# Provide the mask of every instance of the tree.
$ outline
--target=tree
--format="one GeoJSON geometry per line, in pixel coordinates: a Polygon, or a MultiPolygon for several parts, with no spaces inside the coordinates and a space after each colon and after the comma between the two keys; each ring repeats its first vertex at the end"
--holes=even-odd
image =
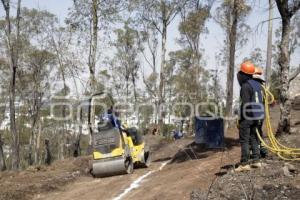
{"type": "Polygon", "coordinates": [[[41,108],[50,95],[50,90],[51,74],[54,64],[55,55],[50,51],[49,38],[49,29],[57,23],[56,17],[52,14],[46,11],[40,11],[36,9],[29,9],[25,7],[22,10],[22,20],[20,26],[21,30],[20,51],[22,55],[22,60],[21,58],[22,65],[19,69],[17,83],[17,89],[21,101],[23,101],[27,108],[31,133],[29,143],[28,161],[29,165],[38,163],[40,159],[41,120],[41,108]]]}
{"type": "MultiPolygon", "coordinates": [[[[194,0],[188,2],[187,6],[183,9],[181,11],[182,20],[179,25],[179,31],[181,35],[179,40],[179,44],[184,48],[186,53],[191,54],[188,56],[190,59],[190,74],[186,78],[191,80],[188,86],[192,93],[193,99],[190,99],[188,102],[195,104],[199,103],[200,100],[206,100],[207,94],[206,88],[207,84],[205,83],[208,72],[204,68],[200,43],[201,36],[208,33],[208,29],[206,27],[206,23],[210,17],[210,12],[213,5],[214,1],[202,1],[194,0]]],[[[193,123],[193,119],[196,114],[196,108],[194,105],[194,113],[192,113],[192,119],[190,119],[190,132],[192,131],[193,123]]]]}
{"type": "Polygon", "coordinates": [[[247,57],[242,60],[246,61],[251,60],[251,63],[252,61],[254,65],[255,63],[255,67],[256,66],[262,67],[264,65],[265,61],[264,57],[263,59],[262,50],[260,48],[256,48],[250,52],[250,57],[247,57]]]}
{"type": "MultiPolygon", "coordinates": [[[[156,28],[148,24],[145,24],[145,21],[142,20],[142,30],[138,33],[139,43],[139,50],[147,64],[150,67],[151,71],[150,75],[147,77],[145,77],[144,67],[140,70],[142,70],[142,76],[144,85],[145,83],[147,93],[151,97],[151,101],[155,106],[155,110],[158,110],[158,92],[159,94],[157,82],[158,80],[157,66],[158,36],[158,32],[156,28]],[[147,50],[150,54],[147,55],[147,50]]],[[[158,118],[158,112],[155,112],[155,118],[154,123],[157,124],[158,118]]]]}
{"type": "Polygon", "coordinates": [[[174,52],[170,52],[170,60],[168,63],[166,72],[168,72],[166,75],[168,82],[167,92],[169,90],[171,98],[168,103],[171,105],[174,105],[174,103],[188,103],[194,106],[191,108],[187,106],[178,106],[173,110],[177,117],[183,118],[182,122],[189,122],[188,132],[192,133],[193,118],[195,117],[196,113],[196,107],[197,103],[201,102],[205,102],[208,98],[208,93],[207,91],[209,79],[208,81],[209,74],[200,64],[194,65],[194,56],[193,58],[194,53],[192,49],[188,48],[186,48],[174,52]],[[201,74],[201,76],[198,75],[201,74]]]}
{"type": "Polygon", "coordinates": [[[279,75],[280,79],[280,120],[278,125],[277,134],[287,133],[291,132],[290,131],[290,114],[291,105],[289,97],[289,90],[290,78],[289,74],[290,70],[290,40],[289,41],[291,30],[291,19],[300,8],[300,1],[276,0],[277,7],[281,16],[282,26],[281,32],[280,53],[278,63],[280,67],[279,75]]]}
{"type": "MultiPolygon", "coordinates": [[[[66,20],[66,23],[70,25],[73,30],[78,32],[78,43],[84,45],[88,49],[87,62],[88,67],[89,71],[89,87],[90,92],[95,92],[97,82],[95,78],[97,61],[99,56],[98,47],[99,49],[99,32],[108,29],[110,23],[114,22],[117,18],[119,11],[127,7],[127,1],[113,0],[108,1],[104,0],[94,0],[90,1],[80,0],[73,0],[73,7],[70,12],[69,16],[66,20]]],[[[102,43],[104,42],[102,37],[102,43]]]]}
{"type": "Polygon", "coordinates": [[[129,27],[129,21],[126,21],[123,29],[118,29],[116,30],[117,36],[117,41],[115,42],[115,46],[117,50],[116,57],[120,60],[123,71],[121,68],[119,71],[124,73],[126,89],[126,101],[128,101],[129,91],[129,83],[130,81],[133,87],[134,101],[136,104],[137,100],[136,83],[138,76],[139,67],[139,63],[137,59],[139,46],[138,43],[138,35],[137,31],[129,27]]]}
{"type": "Polygon", "coordinates": [[[45,50],[38,50],[33,48],[27,47],[27,52],[25,56],[25,61],[26,65],[18,72],[23,74],[19,76],[19,82],[23,84],[18,84],[18,91],[22,99],[28,107],[28,114],[30,122],[31,128],[31,134],[29,144],[29,154],[28,161],[30,165],[34,163],[38,163],[39,159],[39,147],[40,141],[38,141],[40,132],[38,126],[40,126],[41,110],[43,104],[45,100],[49,98],[50,94],[49,87],[51,67],[53,63],[54,59],[54,55],[49,52],[45,50]],[[32,155],[34,155],[34,160],[32,159],[32,155]]]}
{"type": "MultiPolygon", "coordinates": [[[[272,60],[276,61],[274,63],[273,61],[269,85],[270,86],[270,90],[274,96],[276,100],[279,100],[280,88],[281,88],[280,79],[280,67],[278,63],[278,62],[280,55],[280,48],[282,28],[280,25],[275,31],[275,41],[272,48],[272,60]]],[[[289,49],[290,55],[288,56],[292,57],[293,55],[297,50],[300,46],[299,40],[300,34],[300,12],[299,12],[295,14],[295,15],[291,20],[291,31],[289,39],[289,49]]],[[[296,66],[290,66],[289,76],[289,80],[290,84],[299,74],[300,70],[300,68],[296,66]]]]}
{"type": "Polygon", "coordinates": [[[6,166],[4,154],[3,149],[3,144],[4,144],[2,140],[2,136],[0,133],[0,171],[2,171],[6,170],[6,166]]]}
{"type": "Polygon", "coordinates": [[[161,60],[160,71],[159,80],[160,78],[159,84],[158,91],[159,89],[158,98],[159,115],[158,124],[159,128],[157,129],[160,131],[164,123],[163,119],[164,117],[163,107],[165,96],[165,76],[164,78],[165,72],[164,72],[166,65],[166,53],[167,31],[168,27],[180,11],[186,4],[188,0],[170,0],[172,1],[166,0],[145,0],[147,1],[141,0],[143,1],[139,1],[139,18],[155,28],[159,33],[161,37],[161,60]]]}
{"type": "MultiPolygon", "coordinates": [[[[96,92],[98,84],[95,77],[97,69],[96,67],[99,54],[98,47],[99,49],[99,32],[104,30],[108,28],[109,24],[116,20],[120,10],[127,6],[127,1],[113,0],[108,1],[104,0],[94,0],[90,1],[80,0],[74,0],[74,6],[70,13],[68,18],[66,21],[70,26],[73,30],[78,32],[78,45],[83,42],[84,50],[88,49],[87,62],[88,67],[89,71],[88,91],[85,91],[90,94],[96,92]]],[[[92,134],[90,131],[90,146],[92,142],[92,134]]],[[[102,43],[104,42],[102,39],[102,43]]]]}
{"type": "MultiPolygon", "coordinates": [[[[2,73],[1,72],[0,80],[1,84],[0,85],[1,96],[3,97],[3,96],[5,97],[3,90],[5,91],[5,88],[8,84],[6,78],[6,77],[9,73],[7,72],[8,68],[7,64],[4,59],[0,58],[0,69],[2,73]]],[[[1,132],[0,135],[0,171],[3,171],[7,169],[5,159],[3,148],[4,143],[1,132]]],[[[1,102],[2,106],[0,108],[0,124],[2,124],[4,117],[5,119],[6,103],[6,98],[1,98],[1,102]]]]}
{"type": "Polygon", "coordinates": [[[20,29],[21,13],[21,0],[18,0],[17,5],[17,10],[15,22],[15,29],[12,29],[12,21],[10,13],[11,9],[10,0],[1,0],[3,6],[5,11],[5,19],[6,27],[5,25],[6,44],[7,54],[9,58],[10,74],[9,108],[10,108],[10,129],[12,137],[12,142],[11,146],[12,152],[12,170],[18,170],[20,163],[19,140],[20,136],[16,126],[15,113],[15,99],[16,93],[15,95],[16,83],[16,76],[18,68],[19,54],[20,29]]]}
{"type": "Polygon", "coordinates": [[[205,4],[200,4],[200,1],[191,1],[189,7],[188,5],[186,9],[182,9],[182,20],[180,24],[179,25],[179,29],[181,36],[180,41],[179,43],[183,46],[187,48],[191,49],[192,54],[191,63],[194,67],[198,67],[199,69],[197,71],[197,76],[200,77],[200,66],[199,68],[201,56],[200,49],[200,37],[202,33],[204,33],[208,32],[208,31],[205,26],[206,21],[209,19],[210,15],[210,11],[214,1],[210,1],[205,4]]]}
{"type": "Polygon", "coordinates": [[[211,93],[212,98],[214,103],[215,103],[218,105],[219,105],[220,112],[224,113],[223,112],[224,107],[223,102],[225,96],[224,95],[224,90],[222,86],[222,82],[220,76],[224,71],[218,67],[217,66],[222,66],[221,65],[222,59],[222,55],[220,54],[216,54],[215,58],[217,62],[217,65],[215,68],[210,71],[211,79],[212,79],[212,83],[209,90],[211,93]]]}
{"type": "Polygon", "coordinates": [[[226,33],[225,51],[230,53],[225,55],[224,59],[227,64],[227,75],[226,96],[226,100],[225,115],[227,118],[232,116],[233,96],[233,86],[235,67],[235,54],[237,49],[237,45],[242,46],[246,40],[245,36],[245,32],[249,31],[249,27],[243,23],[245,16],[250,12],[250,7],[246,4],[244,0],[224,0],[221,6],[217,10],[217,20],[226,33]]]}
{"type": "MultiPolygon", "coordinates": [[[[5,115],[7,107],[7,105],[8,97],[7,99],[8,94],[9,78],[6,77],[9,77],[9,66],[5,58],[0,57],[0,69],[1,73],[0,78],[0,93],[2,98],[0,98],[0,105],[1,103],[0,112],[0,123],[1,125],[4,119],[5,119],[5,115]]],[[[5,143],[3,136],[2,138],[2,133],[0,133],[0,171],[3,171],[7,169],[5,158],[3,150],[3,146],[5,143]]]]}
{"type": "Polygon", "coordinates": [[[273,15],[273,0],[269,0],[269,10],[268,33],[267,53],[266,66],[266,73],[265,78],[267,87],[270,83],[270,80],[272,72],[272,44],[273,26],[273,19],[272,21],[273,15]]]}

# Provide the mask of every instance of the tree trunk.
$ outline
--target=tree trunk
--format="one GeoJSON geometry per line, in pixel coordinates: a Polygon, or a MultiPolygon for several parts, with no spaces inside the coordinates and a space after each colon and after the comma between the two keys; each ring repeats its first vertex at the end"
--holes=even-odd
{"type": "Polygon", "coordinates": [[[80,144],[82,132],[82,127],[83,115],[82,108],[80,105],[79,118],[80,118],[79,121],[80,119],[79,126],[79,133],[77,137],[74,145],[74,149],[73,156],[76,157],[80,156],[81,154],[81,149],[80,144]]]}
{"type": "Polygon", "coordinates": [[[282,36],[280,46],[280,56],[278,61],[280,68],[279,74],[280,78],[280,92],[279,96],[280,100],[280,109],[281,113],[277,131],[278,134],[285,133],[289,133],[290,131],[290,117],[291,103],[289,99],[289,65],[290,61],[289,50],[289,38],[291,29],[290,28],[290,19],[291,18],[282,16],[282,36]]]}
{"type": "Polygon", "coordinates": [[[0,171],[2,171],[6,170],[5,155],[4,157],[3,144],[1,134],[0,135],[0,171]]]}
{"type": "Polygon", "coordinates": [[[2,1],[3,6],[5,10],[6,15],[5,20],[6,25],[5,32],[7,39],[7,51],[10,58],[10,63],[9,61],[10,69],[10,75],[9,94],[9,98],[10,120],[10,130],[12,138],[11,148],[12,150],[12,170],[18,170],[20,162],[19,147],[19,134],[17,130],[15,116],[15,96],[16,78],[16,74],[18,66],[19,46],[20,26],[20,22],[21,0],[18,0],[17,8],[16,23],[16,28],[15,39],[12,38],[13,34],[12,33],[11,23],[10,10],[10,1],[2,1]]]}
{"type": "MultiPolygon", "coordinates": [[[[232,117],[233,94],[234,71],[235,67],[235,57],[237,33],[238,15],[238,1],[236,0],[234,1],[233,14],[233,21],[230,28],[229,39],[229,60],[227,72],[227,83],[226,98],[226,102],[225,115],[227,119],[228,120],[232,117]]],[[[228,126],[228,121],[227,122],[226,129],[228,126]]]]}
{"type": "Polygon", "coordinates": [[[282,21],[282,30],[280,48],[280,54],[279,58],[278,63],[280,67],[279,75],[280,87],[280,92],[279,96],[280,100],[280,112],[281,110],[280,120],[278,125],[277,134],[290,133],[290,119],[291,103],[289,97],[289,83],[290,57],[289,44],[289,40],[291,29],[291,19],[296,12],[300,9],[300,1],[295,1],[292,3],[288,1],[276,0],[276,2],[282,21]]]}
{"type": "MultiPolygon", "coordinates": [[[[62,127],[61,141],[59,142],[61,142],[60,147],[60,159],[64,159],[64,155],[65,153],[64,149],[65,145],[65,133],[66,129],[65,128],[66,122],[63,122],[62,127]]],[[[68,93],[67,95],[67,90],[66,79],[64,70],[62,70],[62,76],[64,88],[63,95],[64,93],[64,97],[67,97],[68,93]]],[[[65,120],[66,116],[66,106],[63,106],[62,112],[62,116],[65,120]]]]}
{"type": "MultiPolygon", "coordinates": [[[[91,7],[92,13],[92,20],[91,35],[90,44],[89,63],[90,81],[90,85],[91,93],[94,93],[96,89],[96,83],[95,72],[96,62],[97,50],[98,30],[98,13],[97,15],[98,7],[98,0],[93,0],[92,3],[92,9],[91,7]]],[[[90,129],[89,128],[90,132],[89,143],[89,148],[91,148],[92,144],[92,133],[90,129]]]]}
{"type": "Polygon", "coordinates": [[[267,56],[266,69],[266,73],[265,78],[267,87],[270,83],[270,79],[272,72],[272,43],[273,25],[273,19],[272,21],[273,15],[273,9],[272,0],[269,0],[269,14],[268,31],[268,35],[267,52],[267,56]]]}
{"type": "Polygon", "coordinates": [[[50,144],[49,139],[45,139],[45,153],[46,151],[45,160],[45,164],[50,165],[52,160],[52,157],[50,149],[50,144]]]}
{"type": "Polygon", "coordinates": [[[41,123],[41,121],[39,121],[38,128],[38,132],[35,138],[35,145],[34,160],[35,164],[38,164],[39,163],[40,151],[40,141],[42,128],[41,123]]]}
{"type": "Polygon", "coordinates": [[[95,75],[95,69],[96,63],[97,49],[98,31],[98,17],[97,13],[98,9],[98,0],[93,0],[92,7],[92,26],[91,45],[91,49],[89,57],[89,62],[90,80],[90,86],[91,92],[95,92],[95,86],[96,82],[95,75]]]}
{"type": "Polygon", "coordinates": [[[16,67],[14,66],[12,66],[11,74],[10,89],[10,129],[12,136],[12,168],[13,170],[17,170],[19,167],[20,158],[19,155],[19,135],[17,131],[15,117],[15,103],[14,105],[15,99],[15,85],[16,71],[16,67]]]}
{"type": "Polygon", "coordinates": [[[164,110],[163,106],[164,102],[164,71],[166,60],[165,62],[166,48],[167,30],[167,21],[163,20],[162,39],[162,44],[161,61],[160,80],[159,89],[159,93],[158,112],[158,130],[160,134],[162,134],[162,130],[164,123],[163,119],[164,117],[164,110]]]}
{"type": "Polygon", "coordinates": [[[33,157],[32,159],[33,155],[33,138],[34,134],[32,130],[31,135],[29,141],[29,147],[28,160],[28,164],[29,166],[33,165],[33,157]]]}
{"type": "Polygon", "coordinates": [[[32,119],[31,129],[32,127],[31,134],[29,144],[29,148],[28,163],[29,165],[33,165],[35,163],[36,165],[37,161],[35,155],[37,150],[36,147],[36,131],[35,133],[36,125],[36,121],[37,115],[30,116],[34,119],[32,119]]]}
{"type": "Polygon", "coordinates": [[[65,153],[64,149],[65,143],[65,138],[64,133],[65,135],[64,131],[65,132],[64,124],[63,127],[61,131],[61,139],[59,145],[59,159],[62,160],[64,159],[64,151],[65,153]]]}

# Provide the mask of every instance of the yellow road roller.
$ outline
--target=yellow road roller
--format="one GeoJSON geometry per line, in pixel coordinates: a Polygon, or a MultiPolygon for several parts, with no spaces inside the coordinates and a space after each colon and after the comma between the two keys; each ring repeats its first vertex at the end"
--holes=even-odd
{"type": "Polygon", "coordinates": [[[113,109],[113,100],[111,96],[103,93],[93,94],[90,100],[89,107],[89,113],[88,120],[90,131],[92,134],[93,159],[91,172],[94,177],[104,177],[116,175],[133,173],[134,168],[139,167],[149,167],[151,161],[149,148],[146,145],[143,136],[138,132],[136,128],[128,128],[120,127],[120,123],[115,116],[113,109]],[[108,110],[103,113],[99,118],[98,122],[96,122],[96,107],[103,103],[99,103],[100,97],[104,95],[109,97],[111,104],[108,110]]]}

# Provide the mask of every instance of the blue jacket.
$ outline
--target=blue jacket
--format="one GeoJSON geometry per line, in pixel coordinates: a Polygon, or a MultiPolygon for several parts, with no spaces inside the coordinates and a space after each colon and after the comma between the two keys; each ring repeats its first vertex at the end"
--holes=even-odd
{"type": "Polygon", "coordinates": [[[252,87],[253,92],[251,96],[251,106],[252,116],[254,120],[260,120],[264,119],[265,115],[264,104],[264,98],[263,89],[261,85],[258,81],[251,79],[246,82],[252,87]]]}

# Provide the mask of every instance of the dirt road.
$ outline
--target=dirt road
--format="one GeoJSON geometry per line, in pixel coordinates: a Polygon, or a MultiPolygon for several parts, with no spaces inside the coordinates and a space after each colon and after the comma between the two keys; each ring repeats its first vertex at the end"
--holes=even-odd
{"type": "Polygon", "coordinates": [[[39,194],[35,196],[34,200],[52,200],[56,199],[65,200],[76,200],[87,199],[91,200],[122,199],[138,200],[143,199],[181,199],[189,199],[191,191],[200,187],[203,189],[208,188],[221,166],[231,163],[238,158],[238,148],[234,147],[224,152],[202,151],[198,151],[189,146],[193,139],[184,139],[169,144],[165,144],[161,147],[157,147],[153,156],[153,162],[150,168],[146,169],[136,169],[132,175],[126,175],[97,179],[86,177],[81,178],[74,183],[68,185],[58,192],[54,192],[45,194],[39,194]],[[135,183],[138,179],[142,179],[139,183],[135,183]],[[172,162],[170,159],[173,157],[172,162]]]}
{"type": "MultiPolygon", "coordinates": [[[[47,167],[43,166],[40,169],[32,168],[19,172],[14,172],[8,171],[0,174],[0,200],[14,199],[15,200],[27,200],[31,199],[40,200],[79,200],[83,199],[92,200],[138,200],[142,199],[151,200],[169,199],[175,200],[190,199],[190,194],[193,200],[204,199],[193,196],[202,195],[206,198],[209,188],[214,199],[220,199],[220,191],[226,191],[227,195],[236,195],[234,199],[239,199],[243,198],[244,193],[238,194],[242,191],[240,185],[243,180],[247,186],[250,176],[252,181],[248,189],[249,194],[253,193],[253,187],[255,186],[257,190],[257,194],[262,194],[267,191],[264,197],[259,199],[268,199],[268,190],[272,194],[276,194],[281,200],[282,190],[288,199],[295,199],[294,196],[299,196],[300,192],[300,173],[294,173],[300,171],[300,165],[294,165],[298,163],[291,163],[298,169],[293,171],[291,175],[286,176],[282,169],[286,164],[285,162],[277,159],[268,161],[268,166],[263,170],[254,170],[248,173],[238,175],[226,174],[226,170],[225,166],[239,162],[240,153],[237,130],[234,128],[226,133],[226,139],[225,143],[227,147],[225,151],[218,151],[208,150],[192,144],[194,138],[188,138],[170,142],[163,140],[158,136],[150,136],[148,143],[151,147],[151,152],[153,152],[153,161],[151,167],[146,169],[135,169],[134,174],[95,179],[87,175],[86,171],[90,157],[71,158],[62,161],[58,161],[47,167]],[[283,183],[283,179],[285,185],[280,186],[278,183],[283,183]]],[[[286,145],[299,147],[300,143],[300,112],[293,115],[293,129],[295,133],[281,138],[286,145]]],[[[279,109],[275,107],[272,111],[272,122],[275,128],[278,118],[279,109]]]]}

